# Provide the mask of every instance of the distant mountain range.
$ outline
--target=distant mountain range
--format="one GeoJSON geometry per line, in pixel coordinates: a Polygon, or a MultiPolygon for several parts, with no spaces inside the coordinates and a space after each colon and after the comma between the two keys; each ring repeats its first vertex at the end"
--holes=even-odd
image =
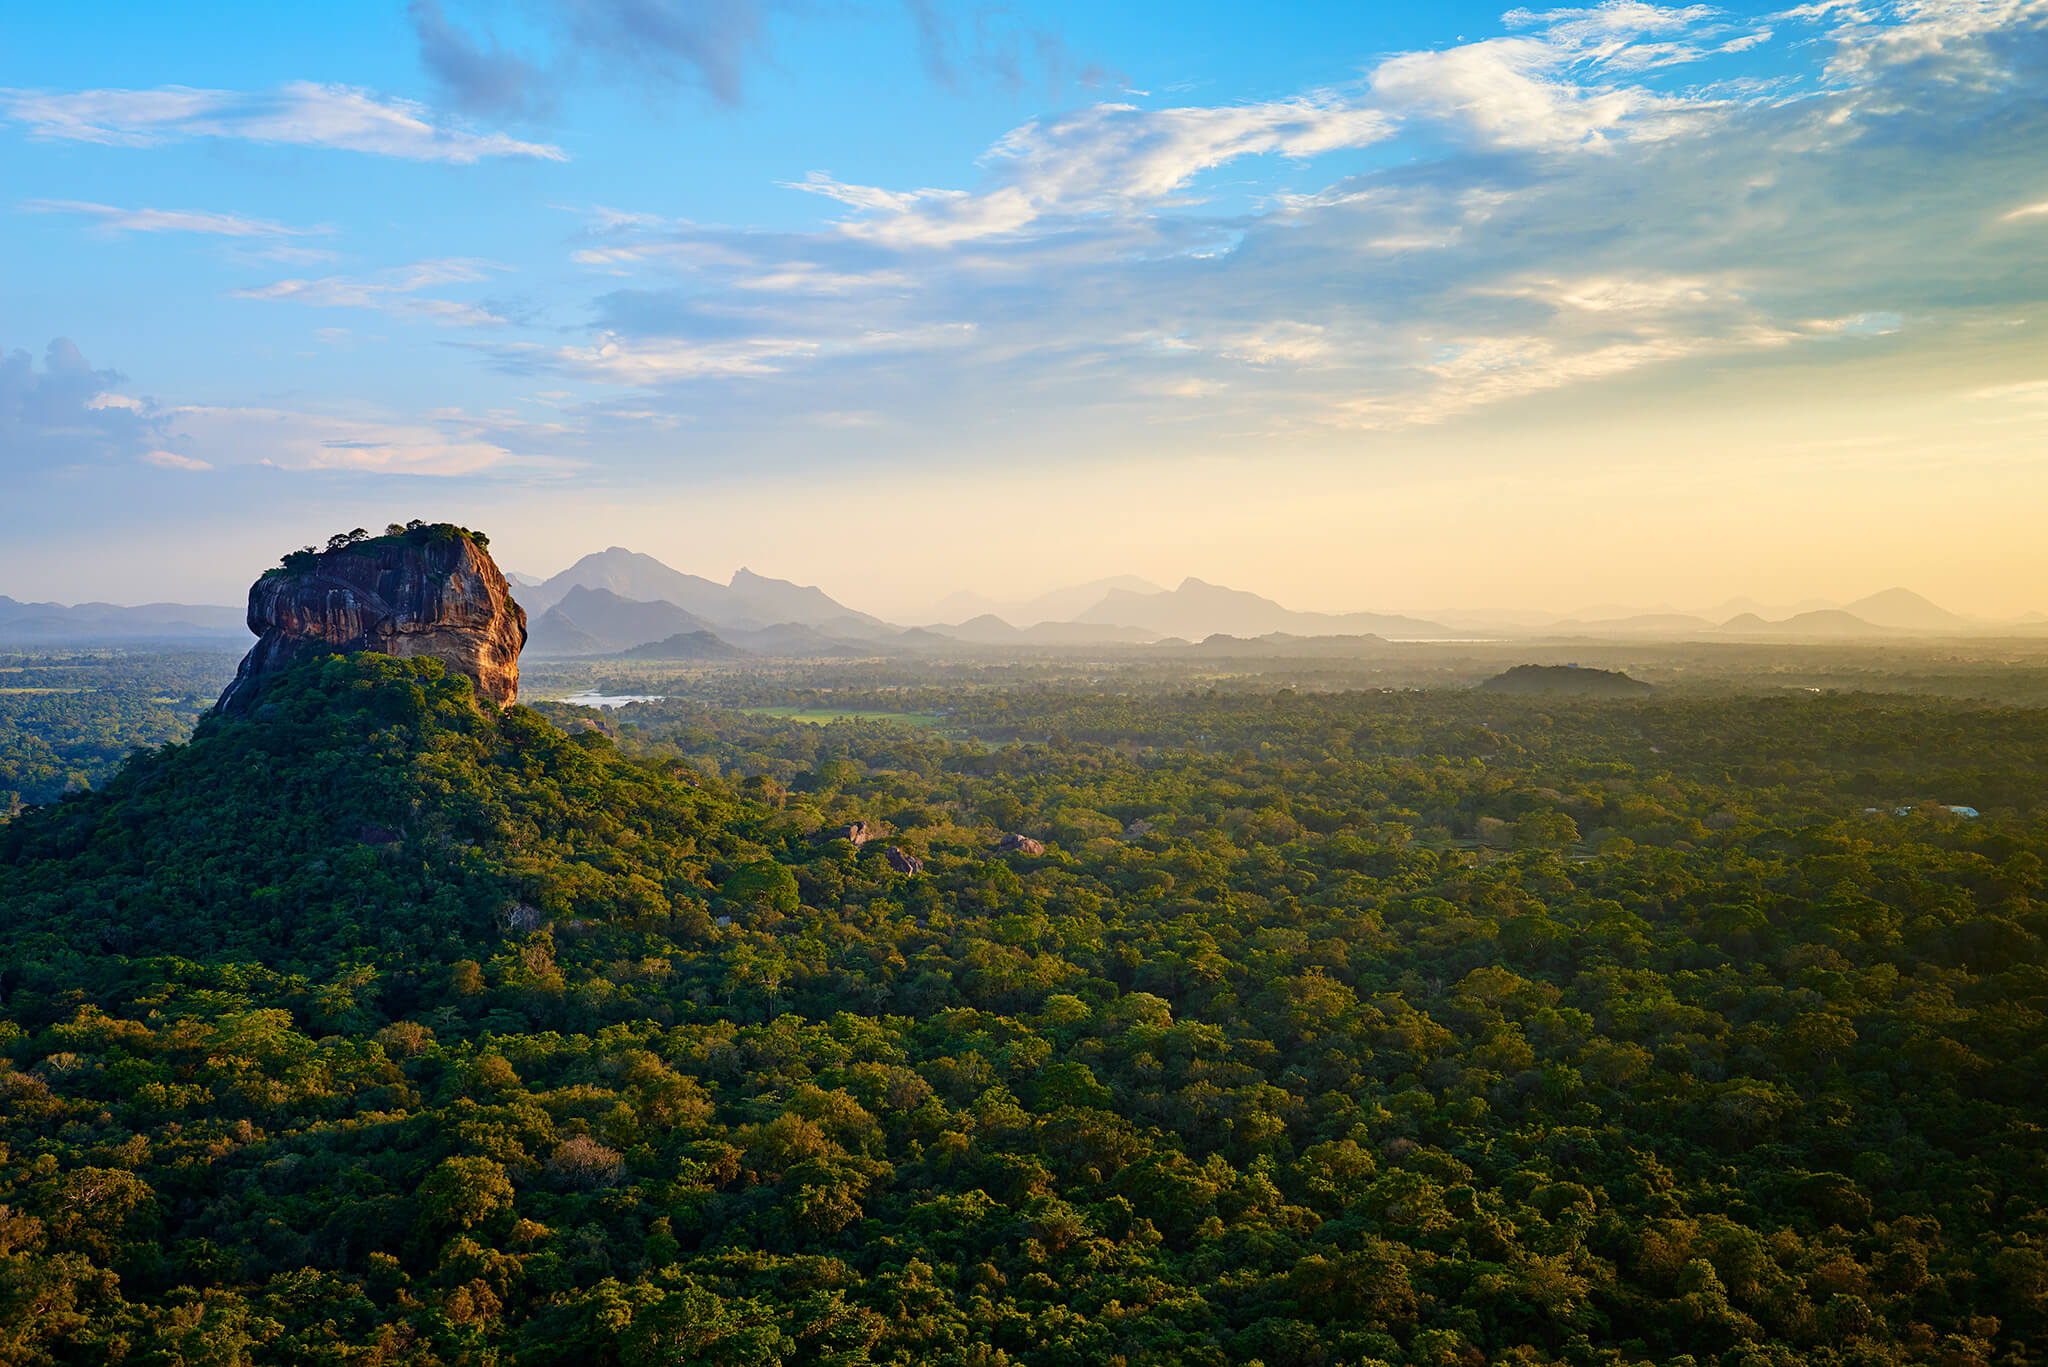
{"type": "Polygon", "coordinates": [[[531,617],[546,613],[579,589],[604,591],[626,601],[673,604],[701,625],[747,631],[791,623],[827,629],[839,635],[857,638],[892,634],[896,629],[874,617],[843,606],[817,588],[763,576],[741,567],[726,584],[677,571],[649,555],[614,547],[583,557],[570,568],[532,587],[520,587],[515,596],[531,617]]]}
{"type": "Polygon", "coordinates": [[[526,653],[539,658],[619,655],[636,659],[714,659],[756,655],[780,657],[843,657],[873,654],[903,630],[841,604],[817,588],[762,576],[742,567],[727,585],[677,571],[651,556],[615,547],[587,556],[551,578],[516,589],[514,597],[529,612],[530,634],[526,653]]]}
{"type": "Polygon", "coordinates": [[[245,609],[237,607],[159,603],[128,607],[96,602],[67,605],[50,602],[25,603],[0,595],[0,643],[57,643],[102,640],[244,640],[248,635],[245,609]]]}
{"type": "MultiPolygon", "coordinates": [[[[1568,618],[1523,611],[1451,610],[1427,615],[1298,611],[1258,594],[1190,578],[1169,590],[1132,575],[1099,579],[1007,603],[959,592],[941,601],[940,620],[907,629],[842,604],[821,589],[738,569],[726,583],[678,571],[650,555],[612,546],[546,578],[508,574],[531,625],[527,653],[538,658],[724,659],[744,656],[829,658],[974,650],[1135,647],[1223,651],[1326,650],[1374,642],[1471,638],[1614,637],[1645,639],[1843,640],[2042,630],[2042,614],[2002,623],[1964,617],[1904,588],[1891,588],[1841,606],[1802,603],[1789,609],[1738,599],[1704,610],[1594,608],[1568,618]]],[[[243,608],[221,606],[24,603],[0,596],[0,645],[136,640],[241,641],[246,635],[243,608]]]]}

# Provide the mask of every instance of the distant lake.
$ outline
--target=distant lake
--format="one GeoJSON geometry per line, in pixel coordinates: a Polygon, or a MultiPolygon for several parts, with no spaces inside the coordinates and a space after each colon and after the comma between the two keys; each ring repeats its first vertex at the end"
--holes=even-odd
{"type": "Polygon", "coordinates": [[[617,695],[586,692],[565,697],[559,700],[568,704],[604,708],[612,708],[634,703],[665,701],[665,695],[617,695]]]}

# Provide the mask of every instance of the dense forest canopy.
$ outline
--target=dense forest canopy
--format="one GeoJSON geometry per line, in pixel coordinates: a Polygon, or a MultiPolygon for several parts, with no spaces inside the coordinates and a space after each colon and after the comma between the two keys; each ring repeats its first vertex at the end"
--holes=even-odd
{"type": "Polygon", "coordinates": [[[2044,712],[1908,697],[1688,693],[1620,700],[1055,680],[1024,671],[1003,687],[844,670],[830,692],[714,675],[685,697],[617,709],[481,707],[435,664],[363,656],[309,663],[278,684],[265,721],[205,721],[188,742],[147,750],[104,785],[0,825],[0,1362],[1241,1363],[2025,1363],[2048,1351],[2044,712]],[[851,719],[815,725],[764,712],[827,702],[851,719]]]}
{"type": "Polygon", "coordinates": [[[21,805],[45,802],[105,782],[135,749],[183,740],[234,672],[238,654],[224,649],[148,650],[106,649],[0,653],[0,819],[13,814],[21,805]]]}

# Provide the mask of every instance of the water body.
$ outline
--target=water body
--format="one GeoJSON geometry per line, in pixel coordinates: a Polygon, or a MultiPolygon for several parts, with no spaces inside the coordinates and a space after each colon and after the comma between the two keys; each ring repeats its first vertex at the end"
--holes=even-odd
{"type": "Polygon", "coordinates": [[[593,692],[587,692],[565,697],[559,700],[569,704],[609,709],[634,703],[666,701],[665,695],[644,695],[604,694],[593,692]]]}

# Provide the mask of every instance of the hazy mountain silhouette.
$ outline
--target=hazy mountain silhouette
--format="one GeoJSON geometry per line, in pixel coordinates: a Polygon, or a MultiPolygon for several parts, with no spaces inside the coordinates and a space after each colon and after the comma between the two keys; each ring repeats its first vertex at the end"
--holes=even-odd
{"type": "Polygon", "coordinates": [[[246,609],[242,607],[156,603],[128,607],[99,602],[65,605],[52,602],[25,603],[0,595],[0,640],[15,642],[54,642],[135,639],[247,638],[246,609]]]}
{"type": "Polygon", "coordinates": [[[1053,645],[1142,644],[1156,640],[1159,633],[1140,627],[1098,623],[1043,621],[1022,629],[993,614],[984,614],[955,625],[933,625],[920,630],[936,636],[959,642],[993,645],[1053,645]]]}
{"type": "Polygon", "coordinates": [[[845,607],[814,586],[800,586],[792,582],[759,575],[743,567],[735,573],[727,590],[748,615],[763,625],[800,624],[819,628],[833,634],[872,634],[873,629],[881,628],[885,634],[893,634],[895,629],[875,617],[845,607]]]}
{"type": "Polygon", "coordinates": [[[1439,637],[1457,634],[1442,624],[1399,615],[1358,612],[1336,614],[1294,611],[1260,595],[1187,578],[1176,590],[1154,593],[1113,590],[1094,606],[1078,615],[1077,621],[1142,627],[1161,634],[1199,640],[1219,634],[1248,638],[1279,632],[1302,636],[1364,634],[1397,637],[1439,637]]]}
{"type": "Polygon", "coordinates": [[[1632,635],[1684,635],[1715,629],[1714,621],[1691,614],[1660,612],[1589,621],[1566,619],[1553,624],[1548,630],[1561,633],[1632,635]]]}
{"type": "Polygon", "coordinates": [[[614,652],[683,634],[712,631],[705,621],[670,602],[646,602],[632,600],[606,589],[577,586],[544,613],[532,629],[526,652],[537,656],[570,655],[614,652]]]}
{"type": "Polygon", "coordinates": [[[1841,609],[1825,609],[1797,614],[1779,621],[1768,621],[1753,614],[1744,614],[1724,623],[1718,630],[1726,634],[1822,637],[1864,637],[1889,635],[1890,629],[1875,625],[1841,609]]]}
{"type": "Polygon", "coordinates": [[[522,588],[516,597],[530,614],[543,614],[577,588],[608,591],[620,598],[645,603],[668,602],[703,622],[722,628],[760,629],[788,622],[832,628],[838,632],[889,630],[879,619],[843,606],[818,589],[739,570],[728,585],[676,570],[650,555],[614,547],[588,555],[535,588],[522,588]]]}
{"type": "Polygon", "coordinates": [[[799,623],[782,623],[755,630],[725,630],[722,635],[724,639],[752,654],[776,657],[805,658],[858,658],[878,653],[874,643],[833,636],[811,626],[799,623]]]}
{"type": "Polygon", "coordinates": [[[940,602],[933,614],[938,620],[962,623],[984,616],[993,616],[1012,626],[1026,629],[1040,623],[1072,621],[1103,600],[1110,593],[1120,591],[1141,594],[1157,594],[1165,591],[1161,586],[1134,575],[1120,575],[1049,591],[1028,600],[1001,601],[970,592],[955,592],[940,602]]]}
{"type": "Polygon", "coordinates": [[[1875,626],[1916,631],[1973,630],[1977,625],[1969,619],[1942,608],[1919,594],[1900,587],[1894,587],[1845,605],[1845,611],[1875,626]]]}
{"type": "Polygon", "coordinates": [[[607,550],[586,555],[536,588],[523,591],[517,596],[530,615],[546,612],[575,588],[602,589],[626,599],[642,602],[666,601],[692,613],[708,616],[710,611],[730,601],[728,588],[714,581],[674,570],[651,556],[613,546],[607,550]]]}

